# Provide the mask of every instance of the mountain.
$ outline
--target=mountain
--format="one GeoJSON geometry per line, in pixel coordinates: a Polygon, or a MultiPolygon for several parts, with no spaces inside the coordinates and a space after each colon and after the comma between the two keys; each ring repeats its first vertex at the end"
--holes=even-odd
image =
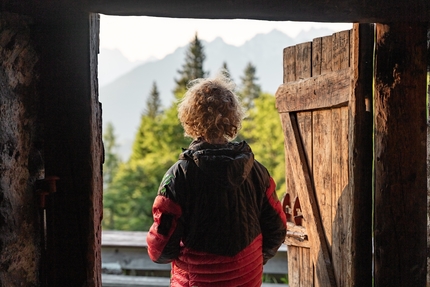
{"type": "Polygon", "coordinates": [[[102,86],[114,81],[114,80],[130,71],[134,68],[145,63],[145,61],[138,61],[132,62],[127,59],[120,51],[116,49],[112,50],[106,49],[101,49],[98,59],[99,65],[98,64],[99,81],[99,85],[102,86]]]}
{"type": "MultiPolygon", "coordinates": [[[[101,50],[99,58],[99,66],[100,100],[102,104],[104,123],[111,122],[114,126],[118,141],[121,148],[120,153],[125,161],[129,155],[134,137],[140,122],[140,116],[144,109],[153,82],[156,82],[159,91],[163,106],[168,107],[174,98],[172,91],[176,85],[174,79],[179,77],[178,71],[184,62],[186,46],[178,48],[171,54],[160,60],[156,60],[135,66],[117,51],[101,50]],[[126,71],[120,76],[120,69],[126,71]]],[[[308,41],[321,36],[331,35],[334,31],[327,29],[313,29],[303,32],[293,39],[280,31],[274,30],[266,34],[258,34],[239,47],[227,44],[221,38],[217,38],[210,42],[202,41],[205,50],[206,58],[204,69],[214,75],[222,66],[223,62],[226,62],[232,77],[239,87],[245,67],[250,62],[255,66],[258,79],[257,83],[261,85],[263,91],[274,94],[282,82],[283,76],[283,49],[289,46],[308,41]]]]}

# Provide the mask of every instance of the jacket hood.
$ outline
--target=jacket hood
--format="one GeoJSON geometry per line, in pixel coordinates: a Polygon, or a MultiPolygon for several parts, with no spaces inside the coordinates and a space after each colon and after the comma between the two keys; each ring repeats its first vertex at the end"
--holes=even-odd
{"type": "Polygon", "coordinates": [[[224,187],[236,187],[242,184],[248,176],[253,166],[254,160],[254,156],[250,147],[245,141],[239,142],[231,142],[226,144],[218,145],[210,144],[200,140],[196,140],[191,143],[189,148],[184,150],[179,159],[193,161],[199,169],[217,184],[221,185],[224,187]]]}

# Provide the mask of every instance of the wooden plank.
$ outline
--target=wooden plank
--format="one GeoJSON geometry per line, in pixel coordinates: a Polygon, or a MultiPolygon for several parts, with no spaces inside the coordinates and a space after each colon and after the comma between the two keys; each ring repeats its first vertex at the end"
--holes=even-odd
{"type": "Polygon", "coordinates": [[[142,247],[146,248],[147,246],[146,238],[148,232],[138,231],[128,231],[108,230],[104,230],[102,234],[102,241],[101,243],[102,247],[112,246],[115,247],[142,247]]]}
{"type": "Polygon", "coordinates": [[[375,268],[375,286],[425,286],[426,282],[427,215],[426,158],[426,127],[427,35],[427,23],[413,22],[407,23],[376,24],[376,32],[375,103],[375,268]]]}
{"type": "Polygon", "coordinates": [[[342,146],[342,140],[343,124],[341,116],[341,110],[347,110],[347,107],[340,108],[336,108],[331,110],[331,114],[332,122],[331,120],[332,127],[331,150],[331,160],[332,164],[331,169],[331,178],[332,200],[332,221],[336,214],[337,207],[339,199],[341,195],[343,187],[341,183],[341,175],[342,171],[341,160],[342,155],[344,155],[346,150],[346,156],[348,153],[348,145],[342,146]]]}
{"type": "Polygon", "coordinates": [[[296,45],[295,55],[296,59],[296,80],[303,79],[310,77],[311,77],[311,73],[312,69],[311,65],[312,55],[312,43],[310,42],[305,42],[307,43],[303,43],[296,45]]]}
{"type": "Polygon", "coordinates": [[[102,247],[102,264],[113,263],[118,263],[123,270],[144,270],[151,271],[170,270],[171,266],[170,264],[159,264],[155,263],[150,259],[146,248],[136,248],[114,247],[102,247]]]}
{"type": "Polygon", "coordinates": [[[310,255],[310,251],[311,252],[309,248],[301,248],[301,259],[302,257],[301,266],[302,273],[301,280],[302,284],[299,286],[313,286],[313,270],[312,263],[310,255]]]}
{"type": "MultiPolygon", "coordinates": [[[[166,277],[139,276],[116,275],[108,274],[102,274],[102,286],[105,287],[166,287],[170,286],[170,278],[166,277]]],[[[266,283],[262,283],[261,287],[287,287],[290,285],[286,284],[266,283]]]]}
{"type": "Polygon", "coordinates": [[[307,240],[301,241],[294,237],[289,235],[288,233],[292,231],[287,231],[287,234],[285,240],[285,245],[286,243],[289,247],[291,246],[305,248],[309,248],[311,247],[309,241],[310,240],[307,240]]]}
{"type": "Polygon", "coordinates": [[[347,242],[350,251],[345,253],[345,262],[349,262],[347,285],[366,286],[372,286],[372,201],[373,197],[372,192],[373,185],[372,181],[373,145],[372,103],[366,110],[366,99],[372,99],[373,87],[373,63],[374,27],[370,24],[354,24],[352,41],[353,53],[351,68],[354,75],[352,85],[353,89],[350,101],[348,114],[349,118],[348,139],[349,150],[348,159],[349,180],[348,185],[343,194],[348,192],[352,195],[348,198],[342,194],[351,210],[349,211],[350,221],[345,221],[343,229],[348,232],[347,242]]]}
{"type": "Polygon", "coordinates": [[[333,125],[332,138],[332,220],[333,224],[332,229],[332,258],[338,286],[348,286],[345,281],[347,274],[351,262],[347,260],[345,254],[350,251],[350,241],[344,240],[347,236],[345,229],[351,226],[347,224],[350,217],[348,202],[343,202],[341,199],[342,196],[347,197],[345,193],[348,182],[348,144],[347,140],[348,132],[348,106],[332,110],[332,123],[333,125]],[[346,208],[347,212],[343,212],[346,208]]]}
{"type": "Polygon", "coordinates": [[[310,78],[303,80],[284,84],[279,87],[276,93],[276,107],[280,113],[295,111],[300,111],[318,109],[346,105],[349,99],[351,88],[351,73],[349,69],[344,69],[344,70],[310,78]]]}
{"type": "MultiPolygon", "coordinates": [[[[298,128],[301,140],[303,144],[305,156],[309,168],[310,176],[312,177],[313,158],[312,137],[312,112],[301,112],[296,114],[298,124],[298,128]]],[[[306,229],[307,225],[306,220],[303,221],[303,225],[306,229]]]]}
{"type": "MultiPolygon", "coordinates": [[[[363,247],[370,243],[371,237],[368,232],[368,236],[362,243],[363,251],[358,251],[352,244],[354,235],[350,232],[348,232],[353,225],[354,220],[359,217],[354,215],[352,211],[354,205],[349,204],[351,201],[355,202],[353,199],[353,193],[362,192],[358,190],[352,190],[349,185],[349,156],[350,148],[348,139],[349,131],[349,115],[347,106],[340,109],[341,113],[341,131],[340,168],[340,184],[338,198],[337,200],[338,204],[343,206],[346,212],[342,214],[342,210],[339,210],[334,219],[336,223],[336,216],[342,219],[341,231],[337,233],[338,237],[338,245],[342,260],[342,270],[340,270],[339,277],[340,284],[347,286],[355,283],[357,287],[360,286],[360,281],[366,284],[362,286],[367,286],[370,280],[371,272],[362,276],[359,281],[353,279],[353,272],[359,268],[370,271],[371,264],[370,260],[359,262],[355,262],[354,266],[351,259],[356,252],[369,252],[370,250],[363,247]],[[357,264],[361,264],[360,268],[357,264]],[[346,241],[344,235],[346,235],[346,241]],[[341,252],[345,250],[347,252],[341,252]]],[[[363,216],[371,217],[371,188],[369,185],[367,203],[362,202],[361,212],[368,213],[363,216]]],[[[371,146],[371,130],[363,139],[363,144],[362,148],[371,146]]],[[[367,154],[370,158],[367,173],[371,178],[371,155],[367,154]]],[[[368,231],[370,231],[370,222],[369,225],[363,224],[368,231]]],[[[360,209],[355,207],[355,210],[360,209]]]]}
{"type": "Polygon", "coordinates": [[[349,30],[336,33],[332,35],[332,66],[334,72],[335,71],[345,69],[349,67],[350,61],[350,51],[349,30]]]}
{"type": "Polygon", "coordinates": [[[312,246],[311,253],[312,262],[316,265],[316,273],[319,281],[325,286],[336,286],[333,268],[324,234],[324,230],[316,202],[315,194],[309,173],[309,168],[306,161],[305,154],[299,133],[297,121],[294,114],[284,113],[281,116],[282,123],[287,135],[285,141],[289,154],[290,163],[292,167],[293,175],[301,200],[303,213],[309,224],[307,229],[309,234],[309,240],[312,246]]]}
{"type": "Polygon", "coordinates": [[[321,38],[321,46],[322,44],[321,51],[321,74],[324,74],[329,73],[333,71],[332,66],[332,36],[326,36],[321,38]]]}
{"type": "Polygon", "coordinates": [[[170,286],[170,278],[159,277],[137,276],[116,275],[106,274],[102,274],[102,287],[126,287],[130,286],[141,287],[151,287],[155,286],[162,287],[166,287],[170,286]]]}
{"type": "Polygon", "coordinates": [[[332,185],[331,187],[332,179],[332,125],[331,110],[322,110],[313,112],[313,178],[315,189],[315,193],[322,222],[323,223],[328,248],[331,252],[332,236],[332,185]]]}
{"type": "Polygon", "coordinates": [[[290,286],[300,286],[300,276],[301,270],[300,257],[301,259],[300,252],[301,247],[292,246],[288,246],[288,270],[292,271],[293,270],[295,271],[293,272],[289,272],[288,274],[288,278],[290,286]]]}
{"type": "Polygon", "coordinates": [[[296,50],[295,52],[296,47],[294,46],[290,46],[292,47],[288,47],[283,50],[283,62],[284,60],[283,67],[283,72],[284,70],[283,77],[283,83],[295,81],[296,79],[296,69],[295,58],[296,50]]]}
{"type": "Polygon", "coordinates": [[[316,267],[314,264],[313,269],[313,277],[314,287],[323,287],[325,286],[321,286],[321,285],[317,277],[316,271],[316,267]]]}
{"type": "MultiPolygon", "coordinates": [[[[340,192],[337,196],[338,200],[339,199],[343,191],[349,182],[349,174],[348,170],[349,162],[349,139],[348,141],[349,133],[349,115],[347,106],[340,108],[340,127],[341,131],[340,136],[340,145],[342,148],[340,151],[340,187],[338,191],[340,192]]],[[[367,137],[371,136],[370,132],[367,137]]],[[[368,174],[371,175],[370,171],[368,174]]],[[[369,145],[369,141],[367,144],[369,145]]]]}
{"type": "MultiPolygon", "coordinates": [[[[291,169],[291,165],[289,164],[289,160],[287,156],[286,157],[286,167],[285,165],[286,173],[286,192],[290,197],[290,207],[291,209],[293,208],[294,200],[297,196],[297,190],[295,187],[293,178],[293,174],[291,169]]],[[[292,214],[292,210],[291,211],[291,216],[292,214]]],[[[291,221],[292,223],[292,219],[291,217],[291,221]]]]}
{"type": "Polygon", "coordinates": [[[340,180],[341,166],[340,159],[343,150],[348,150],[348,146],[341,146],[341,121],[340,108],[331,110],[332,122],[332,130],[331,153],[331,172],[332,208],[331,212],[332,222],[332,246],[331,250],[334,269],[338,286],[342,286],[343,268],[344,268],[343,263],[340,259],[342,250],[339,247],[338,239],[342,237],[338,235],[339,230],[337,230],[336,222],[334,220],[338,211],[338,202],[341,192],[342,193],[340,180]]]}
{"type": "Polygon", "coordinates": [[[312,43],[312,77],[316,76],[321,74],[322,56],[322,38],[315,38],[312,43]]]}

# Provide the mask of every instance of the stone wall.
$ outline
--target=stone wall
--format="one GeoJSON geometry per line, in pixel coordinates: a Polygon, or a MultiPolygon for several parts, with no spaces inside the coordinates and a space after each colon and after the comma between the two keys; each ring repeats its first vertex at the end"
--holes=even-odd
{"type": "Polygon", "coordinates": [[[12,14],[0,14],[0,286],[38,286],[38,273],[40,254],[39,244],[40,240],[38,227],[39,222],[37,198],[33,189],[34,183],[39,177],[43,177],[42,150],[42,143],[38,138],[40,129],[38,124],[39,98],[36,88],[37,73],[35,69],[38,59],[31,36],[31,19],[12,14]]]}

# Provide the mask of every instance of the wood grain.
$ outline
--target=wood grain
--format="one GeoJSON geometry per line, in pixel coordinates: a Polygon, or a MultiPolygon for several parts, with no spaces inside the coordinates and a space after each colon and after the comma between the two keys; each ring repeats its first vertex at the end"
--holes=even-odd
{"type": "Polygon", "coordinates": [[[284,83],[294,81],[296,80],[296,66],[295,62],[296,56],[296,46],[290,46],[292,47],[288,47],[283,50],[283,72],[284,70],[283,77],[283,81],[284,83]]]}
{"type": "Polygon", "coordinates": [[[312,43],[310,42],[305,42],[307,43],[303,43],[296,45],[295,53],[296,61],[295,59],[296,65],[296,80],[303,79],[307,78],[311,76],[312,66],[311,62],[312,58],[312,43]]]}
{"type": "Polygon", "coordinates": [[[351,90],[351,73],[350,69],[345,69],[340,71],[301,80],[294,82],[289,82],[280,86],[275,94],[276,98],[276,107],[280,113],[286,112],[311,110],[334,107],[347,105],[351,90]]]}
{"type": "Polygon", "coordinates": [[[307,164],[305,154],[298,130],[298,125],[295,116],[285,113],[280,116],[287,135],[286,140],[286,147],[289,153],[291,169],[296,186],[299,190],[299,195],[301,199],[302,212],[309,223],[307,230],[309,234],[309,240],[312,247],[311,252],[311,256],[316,268],[316,272],[319,282],[324,286],[336,286],[333,268],[324,232],[324,228],[318,211],[317,200],[315,196],[315,191],[310,177],[309,168],[307,164]]]}
{"type": "Polygon", "coordinates": [[[393,23],[389,25],[377,24],[375,91],[375,279],[376,286],[426,286],[426,277],[427,220],[426,153],[426,86],[427,68],[425,60],[427,56],[427,24],[418,22],[407,24],[393,23]]]}

